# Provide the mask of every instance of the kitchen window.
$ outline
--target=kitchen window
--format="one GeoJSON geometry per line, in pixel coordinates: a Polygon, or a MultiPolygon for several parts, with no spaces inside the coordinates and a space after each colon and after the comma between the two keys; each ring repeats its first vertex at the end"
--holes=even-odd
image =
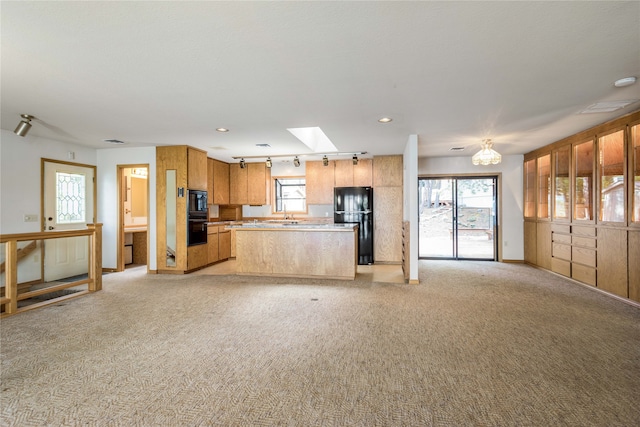
{"type": "Polygon", "coordinates": [[[304,177],[274,177],[275,189],[274,196],[275,194],[274,212],[278,213],[299,212],[306,213],[306,181],[304,177]]]}

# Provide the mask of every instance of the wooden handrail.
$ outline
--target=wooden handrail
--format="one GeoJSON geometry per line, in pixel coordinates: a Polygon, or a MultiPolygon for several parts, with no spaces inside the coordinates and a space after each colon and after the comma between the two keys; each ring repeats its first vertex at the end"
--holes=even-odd
{"type": "MultiPolygon", "coordinates": [[[[102,290],[102,223],[96,224],[87,224],[87,229],[82,229],[62,231],[8,234],[0,235],[0,243],[5,244],[5,249],[6,258],[4,263],[5,271],[5,280],[4,295],[0,295],[0,305],[4,305],[5,309],[3,316],[14,314],[28,309],[58,302],[61,298],[68,298],[68,296],[53,299],[40,304],[36,304],[18,309],[17,262],[22,257],[17,247],[18,242],[33,240],[41,240],[85,236],[89,236],[89,266],[88,279],[60,286],[47,288],[48,289],[57,289],[85,283],[88,285],[88,291],[78,293],[81,294],[102,290]]],[[[45,293],[43,289],[29,294],[36,295],[45,293]]]]}

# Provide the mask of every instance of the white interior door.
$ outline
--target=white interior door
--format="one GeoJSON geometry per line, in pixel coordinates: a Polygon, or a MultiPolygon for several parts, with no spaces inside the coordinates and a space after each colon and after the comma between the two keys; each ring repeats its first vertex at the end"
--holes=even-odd
{"type": "MultiPolygon", "coordinates": [[[[88,223],[94,223],[94,186],[95,168],[78,165],[45,161],[44,165],[43,188],[44,210],[44,231],[61,231],[73,229],[85,229],[88,223]]],[[[89,254],[88,236],[45,240],[44,271],[44,281],[51,281],[83,274],[88,272],[89,254]]]]}

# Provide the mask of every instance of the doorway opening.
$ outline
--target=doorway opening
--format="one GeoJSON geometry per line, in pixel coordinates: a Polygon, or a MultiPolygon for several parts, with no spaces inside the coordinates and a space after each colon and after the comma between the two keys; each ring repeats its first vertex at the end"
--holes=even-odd
{"type": "Polygon", "coordinates": [[[497,260],[497,236],[498,176],[455,176],[451,177],[426,177],[418,179],[419,197],[419,259],[436,259],[497,260]]]}
{"type": "Polygon", "coordinates": [[[147,265],[148,271],[148,253],[149,243],[148,229],[149,207],[148,164],[136,164],[134,165],[118,165],[118,174],[119,226],[117,260],[117,271],[122,271],[127,268],[147,265]]]}

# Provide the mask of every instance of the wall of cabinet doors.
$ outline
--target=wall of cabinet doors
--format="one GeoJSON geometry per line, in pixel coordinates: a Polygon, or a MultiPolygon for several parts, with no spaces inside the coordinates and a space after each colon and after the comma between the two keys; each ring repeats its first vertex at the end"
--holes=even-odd
{"type": "Polygon", "coordinates": [[[524,178],[525,262],[553,271],[617,296],[640,302],[640,212],[640,110],[633,113],[579,133],[525,155],[524,160],[524,178]]]}

